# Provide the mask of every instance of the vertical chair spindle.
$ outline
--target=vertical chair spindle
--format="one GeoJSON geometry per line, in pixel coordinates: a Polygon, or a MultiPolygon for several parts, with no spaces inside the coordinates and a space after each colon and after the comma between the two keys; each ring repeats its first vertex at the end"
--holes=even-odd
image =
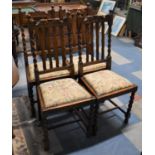
{"type": "Polygon", "coordinates": [[[95,26],[96,30],[96,60],[99,60],[99,23],[98,19],[95,26]]]}
{"type": "MultiPolygon", "coordinates": [[[[108,49],[107,62],[108,60],[107,67],[109,69],[111,69],[111,38],[112,24],[113,20],[111,20],[109,19],[108,22],[108,49]]],[[[110,16],[109,16],[106,18],[113,18],[113,11],[110,11],[110,16]]]]}

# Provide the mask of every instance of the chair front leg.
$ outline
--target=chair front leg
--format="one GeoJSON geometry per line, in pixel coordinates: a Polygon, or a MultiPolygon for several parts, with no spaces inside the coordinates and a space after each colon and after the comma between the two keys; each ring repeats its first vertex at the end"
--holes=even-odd
{"type": "Polygon", "coordinates": [[[44,117],[46,116],[42,116],[42,121],[43,135],[43,140],[44,150],[47,151],[49,150],[49,145],[48,132],[48,122],[46,118],[44,117]]]}
{"type": "Polygon", "coordinates": [[[96,117],[96,113],[95,115],[96,110],[95,107],[96,109],[95,104],[95,103],[91,104],[90,103],[90,108],[88,120],[87,132],[87,136],[89,137],[95,134],[96,132],[96,119],[97,121],[96,117]]]}
{"type": "Polygon", "coordinates": [[[99,104],[96,100],[96,103],[94,105],[93,120],[93,126],[92,124],[93,128],[93,129],[92,133],[94,137],[95,136],[97,131],[97,124],[98,116],[97,118],[98,114],[99,104]]]}
{"type": "Polygon", "coordinates": [[[124,123],[127,124],[128,124],[128,121],[130,117],[131,113],[132,106],[134,101],[134,97],[137,89],[135,91],[134,89],[131,93],[130,99],[129,102],[127,111],[125,115],[125,118],[124,123]]]}
{"type": "Polygon", "coordinates": [[[90,137],[91,136],[92,126],[92,115],[93,111],[92,113],[93,109],[93,105],[91,103],[90,108],[90,110],[88,120],[87,133],[87,137],[90,137]]]}
{"type": "Polygon", "coordinates": [[[31,106],[31,116],[32,118],[35,117],[35,110],[34,105],[33,92],[33,85],[32,84],[28,84],[28,92],[30,100],[31,106]]]}

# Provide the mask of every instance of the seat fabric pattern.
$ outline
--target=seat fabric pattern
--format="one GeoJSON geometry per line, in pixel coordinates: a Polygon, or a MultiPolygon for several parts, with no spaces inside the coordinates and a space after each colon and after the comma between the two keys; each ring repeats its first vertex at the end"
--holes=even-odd
{"type": "MultiPolygon", "coordinates": [[[[102,62],[100,63],[94,64],[87,66],[83,67],[83,73],[91,72],[96,71],[101,69],[105,69],[106,67],[106,63],[102,62]]],[[[73,57],[74,67],[75,76],[76,75],[78,75],[78,65],[79,57],[77,56],[75,57],[73,57]]],[[[82,55],[82,62],[85,63],[86,63],[86,55],[82,55]]],[[[89,60],[91,60],[91,55],[89,55],[89,60]]],[[[97,60],[95,58],[94,56],[94,60],[97,60]]]]}
{"type": "MultiPolygon", "coordinates": [[[[69,69],[68,71],[67,69],[65,70],[55,71],[41,75],[40,74],[40,79],[43,80],[49,78],[53,78],[64,77],[70,75],[69,69]]],[[[28,78],[29,82],[34,82],[35,80],[34,65],[35,64],[30,64],[28,67],[28,78]]],[[[41,71],[43,70],[43,64],[42,62],[38,62],[37,64],[38,66],[38,70],[41,71]]],[[[46,64],[48,70],[50,68],[49,61],[46,61],[46,64]]],[[[55,65],[57,64],[53,63],[53,67],[57,66],[55,65]]]]}
{"type": "Polygon", "coordinates": [[[48,82],[44,83],[42,83],[39,87],[41,91],[42,99],[43,97],[44,106],[45,108],[54,107],[60,105],[62,105],[68,103],[79,101],[91,98],[93,96],[89,93],[80,85],[73,79],[69,78],[65,78],[67,79],[61,79],[48,82]]]}
{"type": "Polygon", "coordinates": [[[104,70],[100,71],[84,75],[83,77],[85,81],[89,84],[98,96],[103,95],[107,93],[110,93],[121,89],[126,88],[133,85],[132,84],[132,83],[125,78],[112,71],[108,70],[104,70]]]}

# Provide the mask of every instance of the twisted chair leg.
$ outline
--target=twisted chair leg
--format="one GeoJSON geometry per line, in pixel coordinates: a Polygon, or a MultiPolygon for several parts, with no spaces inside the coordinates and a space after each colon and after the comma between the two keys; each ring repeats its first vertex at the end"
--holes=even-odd
{"type": "Polygon", "coordinates": [[[49,145],[48,132],[48,125],[47,127],[48,123],[47,125],[47,119],[45,118],[44,117],[42,121],[43,129],[43,136],[44,136],[43,140],[44,150],[47,151],[49,150],[49,145]]]}
{"type": "Polygon", "coordinates": [[[97,119],[98,107],[98,103],[95,101],[94,103],[90,105],[90,110],[88,124],[87,133],[88,137],[91,136],[95,136],[96,135],[97,127],[97,119]]]}
{"type": "Polygon", "coordinates": [[[94,106],[92,103],[90,106],[89,116],[88,121],[87,131],[87,135],[89,138],[92,134],[92,129],[93,125],[92,127],[93,123],[93,114],[94,106]]]}
{"type": "Polygon", "coordinates": [[[125,118],[124,123],[127,124],[128,124],[128,121],[130,117],[131,113],[132,106],[133,104],[134,98],[136,91],[137,90],[135,90],[131,92],[131,94],[129,102],[127,111],[125,115],[125,118]]]}
{"type": "MultiPolygon", "coordinates": [[[[38,121],[41,121],[41,110],[40,101],[38,99],[38,121]]],[[[38,97],[38,94],[37,95],[38,97]]]]}
{"type": "Polygon", "coordinates": [[[97,122],[98,116],[97,118],[98,114],[98,110],[99,106],[97,101],[94,105],[93,119],[93,124],[92,127],[93,125],[92,129],[93,127],[92,131],[93,129],[92,133],[94,137],[95,136],[97,131],[97,122]]]}
{"type": "Polygon", "coordinates": [[[31,117],[35,117],[35,110],[34,105],[33,92],[33,85],[29,84],[28,85],[28,92],[30,100],[31,106],[31,117]]]}

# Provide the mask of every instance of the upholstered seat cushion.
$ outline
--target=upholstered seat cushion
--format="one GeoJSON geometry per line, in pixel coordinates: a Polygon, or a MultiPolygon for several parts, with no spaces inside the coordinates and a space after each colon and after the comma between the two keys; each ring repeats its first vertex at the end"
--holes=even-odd
{"type": "Polygon", "coordinates": [[[108,70],[102,70],[104,71],[100,71],[84,75],[83,78],[87,83],[94,91],[98,96],[101,95],[105,95],[103,94],[109,93],[114,91],[119,90],[123,88],[126,88],[132,85],[132,83],[125,78],[112,71],[108,70]]]}
{"type": "MultiPolygon", "coordinates": [[[[70,74],[69,70],[65,69],[67,70],[64,70],[56,71],[45,74],[40,75],[40,79],[42,80],[47,79],[50,77],[51,78],[64,77],[69,75],[70,74]]],[[[29,82],[34,82],[35,80],[34,65],[35,64],[30,64],[28,67],[28,78],[29,82]]],[[[38,62],[37,64],[38,66],[38,70],[41,71],[43,70],[43,64],[42,62],[38,62]]],[[[48,70],[49,68],[49,61],[46,61],[46,64],[48,70]]],[[[55,65],[57,64],[53,63],[53,67],[57,66],[55,65]]]]}
{"type": "MultiPolygon", "coordinates": [[[[99,70],[101,69],[105,69],[106,67],[106,63],[102,62],[101,63],[93,64],[94,65],[85,66],[83,69],[83,73],[86,73],[99,70]]],[[[78,75],[78,67],[79,57],[78,56],[74,56],[73,59],[74,65],[74,69],[75,75],[78,75]]],[[[82,57],[82,62],[85,63],[86,61],[86,55],[83,54],[82,57]]],[[[91,60],[91,56],[89,54],[89,60],[91,60]]],[[[94,59],[95,61],[95,56],[94,59]]]]}
{"type": "Polygon", "coordinates": [[[42,107],[44,109],[52,107],[54,107],[62,105],[73,102],[77,102],[83,100],[92,98],[92,95],[89,93],[80,85],[73,79],[69,78],[64,78],[66,79],[61,79],[48,82],[44,83],[43,83],[39,86],[43,102],[42,107]]]}

